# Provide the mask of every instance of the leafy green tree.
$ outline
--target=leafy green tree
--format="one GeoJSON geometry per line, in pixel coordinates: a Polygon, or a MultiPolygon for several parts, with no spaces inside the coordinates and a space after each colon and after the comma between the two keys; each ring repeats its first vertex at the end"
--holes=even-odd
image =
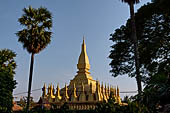
{"type": "Polygon", "coordinates": [[[128,4],[130,8],[131,23],[131,39],[133,40],[134,48],[134,56],[135,62],[136,74],[136,78],[138,89],[138,90],[139,95],[142,91],[141,78],[140,72],[139,59],[138,44],[137,36],[136,32],[135,17],[134,8],[134,4],[140,3],[138,2],[141,0],[122,0],[122,2],[128,3],[128,4]]]}
{"type": "Polygon", "coordinates": [[[27,50],[31,55],[30,73],[29,77],[28,92],[27,107],[28,112],[29,110],[29,104],[31,88],[32,80],[33,69],[34,59],[34,55],[37,54],[45,48],[51,41],[51,36],[52,32],[50,31],[52,26],[52,17],[50,12],[45,8],[41,7],[37,9],[33,8],[30,5],[29,8],[24,8],[23,11],[24,13],[21,18],[17,19],[24,28],[25,29],[21,29],[23,30],[17,32],[16,35],[20,38],[17,40],[23,44],[23,48],[27,50]]]}
{"type": "Polygon", "coordinates": [[[111,61],[110,65],[112,69],[110,72],[111,72],[114,77],[116,77],[120,75],[129,74],[130,77],[134,77],[135,76],[134,71],[135,73],[134,64],[134,53],[132,45],[132,42],[130,38],[128,37],[130,36],[129,29],[125,26],[121,26],[120,29],[116,29],[114,34],[111,34],[111,36],[110,40],[114,41],[113,42],[113,45],[111,46],[112,50],[110,52],[109,58],[113,60],[111,61]]]}
{"type": "Polygon", "coordinates": [[[155,75],[162,74],[164,73],[167,76],[169,72],[169,46],[170,22],[170,9],[169,4],[170,6],[170,1],[168,0],[155,0],[155,2],[148,4],[144,6],[139,9],[137,15],[136,13],[136,17],[138,21],[136,22],[138,33],[139,42],[140,64],[142,74],[146,76],[145,83],[149,80],[151,79],[147,79],[155,75]],[[148,11],[147,12],[147,13],[144,12],[148,11]]]}
{"type": "MultiPolygon", "coordinates": [[[[169,40],[170,28],[170,8],[168,7],[170,4],[170,0],[168,3],[168,0],[163,0],[160,2],[155,2],[144,6],[139,9],[136,15],[137,21],[136,23],[138,32],[139,48],[139,52],[140,60],[139,58],[140,64],[140,71],[145,78],[143,78],[143,79],[145,83],[151,79],[149,78],[155,75],[162,74],[163,74],[167,76],[169,72],[170,67],[169,66],[169,59],[170,53],[169,55],[170,50],[169,46],[170,38],[169,40]],[[143,13],[147,11],[149,12],[145,13],[143,13]]],[[[128,25],[127,28],[128,30],[128,25]]]]}
{"type": "Polygon", "coordinates": [[[13,89],[14,89],[16,85],[16,81],[14,79],[16,64],[14,60],[14,59],[16,56],[16,54],[10,50],[6,49],[2,49],[4,50],[0,50],[0,113],[10,113],[12,112],[13,100],[13,95],[12,97],[13,89]]]}
{"type": "Polygon", "coordinates": [[[111,98],[107,101],[109,102],[104,102],[97,105],[96,110],[95,108],[96,113],[152,113],[152,111],[148,110],[148,108],[142,104],[140,104],[137,102],[133,102],[129,101],[127,105],[120,105],[114,102],[116,101],[112,98],[111,98]]]}
{"type": "Polygon", "coordinates": [[[170,104],[169,99],[170,101],[170,96],[169,98],[170,92],[170,84],[168,84],[168,81],[167,76],[163,75],[156,75],[155,76],[154,75],[150,81],[150,82],[144,89],[144,91],[141,98],[140,97],[140,101],[146,105],[150,108],[154,110],[154,111],[158,111],[161,105],[162,109],[166,104],[170,104]]]}
{"type": "MultiPolygon", "coordinates": [[[[142,80],[145,84],[144,91],[139,99],[141,103],[142,102],[150,108],[156,110],[158,106],[162,105],[169,104],[169,99],[167,95],[170,95],[169,79],[170,67],[170,36],[170,0],[158,0],[141,7],[136,14],[135,18],[136,22],[137,35],[139,44],[139,53],[140,71],[142,74],[142,80]]],[[[134,69],[133,56],[134,52],[133,47],[133,42],[127,37],[130,37],[130,20],[128,20],[126,25],[116,30],[114,34],[111,34],[111,39],[113,42],[112,48],[110,56],[109,56],[112,60],[110,64],[112,66],[112,70],[113,76],[124,75],[122,74],[127,74],[132,77],[134,77],[134,69]]]]}
{"type": "MultiPolygon", "coordinates": [[[[158,2],[150,3],[141,7],[135,15],[135,21],[137,33],[138,40],[139,60],[139,66],[142,79],[142,81],[146,83],[149,79],[152,76],[157,73],[163,72],[167,75],[167,71],[169,64],[167,59],[165,58],[169,59],[169,45],[169,30],[170,22],[169,15],[170,9],[168,6],[170,5],[170,1],[166,0],[162,0],[162,2],[158,2]]],[[[131,77],[135,77],[135,65],[134,61],[135,51],[133,45],[133,40],[129,38],[131,35],[132,30],[131,29],[131,19],[129,19],[126,25],[121,26],[120,28],[115,30],[115,31],[111,36],[110,40],[114,41],[113,42],[111,53],[109,56],[112,60],[110,64],[112,68],[111,72],[113,76],[115,76],[127,74],[131,77]]]]}

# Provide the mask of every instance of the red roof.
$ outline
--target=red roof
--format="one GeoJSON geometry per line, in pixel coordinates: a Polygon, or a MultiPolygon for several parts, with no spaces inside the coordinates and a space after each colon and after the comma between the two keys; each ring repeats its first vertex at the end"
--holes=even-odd
{"type": "Polygon", "coordinates": [[[15,111],[21,111],[23,108],[20,106],[15,103],[17,102],[13,102],[14,106],[13,104],[12,110],[15,111]]]}

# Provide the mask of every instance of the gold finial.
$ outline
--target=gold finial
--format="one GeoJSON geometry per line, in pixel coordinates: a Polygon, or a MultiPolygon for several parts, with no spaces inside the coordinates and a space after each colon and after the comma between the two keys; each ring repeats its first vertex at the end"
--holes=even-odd
{"type": "Polygon", "coordinates": [[[52,82],[50,86],[50,90],[51,96],[53,91],[52,84],[52,82]]]}
{"type": "Polygon", "coordinates": [[[59,83],[57,84],[56,93],[59,97],[60,96],[60,92],[59,83]]]}
{"type": "Polygon", "coordinates": [[[60,93],[59,82],[57,85],[55,97],[55,102],[59,102],[61,99],[60,93]]]}
{"type": "Polygon", "coordinates": [[[67,93],[68,89],[66,83],[65,84],[65,94],[67,98],[68,96],[68,91],[67,93]]]}
{"type": "Polygon", "coordinates": [[[73,88],[74,92],[73,91],[74,98],[77,98],[76,91],[76,87],[74,82],[73,88]]]}
{"type": "Polygon", "coordinates": [[[65,82],[65,89],[67,89],[67,86],[65,82]]]}
{"type": "Polygon", "coordinates": [[[59,89],[59,82],[57,85],[57,89],[59,89]]]}
{"type": "Polygon", "coordinates": [[[44,86],[43,87],[45,91],[46,89],[46,84],[44,82],[44,86]]]}
{"type": "Polygon", "coordinates": [[[77,101],[76,89],[75,82],[73,84],[73,94],[71,96],[71,101],[73,102],[77,101]]]}
{"type": "Polygon", "coordinates": [[[102,81],[102,86],[100,87],[104,88],[103,83],[102,81]]]}
{"type": "Polygon", "coordinates": [[[89,72],[90,66],[89,61],[86,50],[86,46],[84,38],[84,35],[83,37],[83,41],[81,53],[79,57],[79,58],[78,62],[77,67],[79,70],[78,72],[83,72],[89,74],[91,73],[89,72]]]}
{"type": "Polygon", "coordinates": [[[55,92],[54,86],[54,84],[52,90],[53,96],[55,92]]]}
{"type": "Polygon", "coordinates": [[[115,98],[117,96],[116,89],[117,88],[114,88],[114,92],[115,98]]]}
{"type": "Polygon", "coordinates": [[[110,90],[112,90],[112,85],[110,83],[110,90]]]}
{"type": "Polygon", "coordinates": [[[68,101],[69,98],[67,90],[67,86],[65,82],[65,90],[63,95],[62,98],[63,101],[68,101]]]}
{"type": "Polygon", "coordinates": [[[105,82],[105,90],[107,88],[107,84],[105,82]]]}
{"type": "Polygon", "coordinates": [[[46,87],[46,84],[44,82],[44,87],[46,87]]]}
{"type": "Polygon", "coordinates": [[[117,103],[120,104],[121,104],[121,101],[119,93],[119,87],[117,85],[117,103]]]}
{"type": "Polygon", "coordinates": [[[48,91],[47,93],[49,96],[50,92],[50,85],[48,85],[48,91]]]}
{"type": "Polygon", "coordinates": [[[45,97],[46,95],[46,84],[44,82],[44,85],[42,89],[43,92],[42,97],[45,97]]]}
{"type": "Polygon", "coordinates": [[[85,44],[85,38],[83,34],[83,44],[85,44]]]}
{"type": "Polygon", "coordinates": [[[75,83],[73,84],[73,88],[76,88],[75,83]]]}
{"type": "Polygon", "coordinates": [[[119,98],[119,89],[117,85],[117,95],[119,98]]]}

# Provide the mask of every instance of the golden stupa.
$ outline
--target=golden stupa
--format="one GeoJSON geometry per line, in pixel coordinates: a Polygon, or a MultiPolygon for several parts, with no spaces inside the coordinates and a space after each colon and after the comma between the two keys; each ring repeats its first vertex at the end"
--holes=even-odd
{"type": "Polygon", "coordinates": [[[58,83],[56,90],[56,92],[54,86],[52,86],[52,84],[49,85],[47,89],[48,92],[46,94],[46,85],[43,86],[42,91],[43,91],[41,99],[46,99],[49,103],[56,104],[59,109],[66,101],[70,109],[84,110],[89,109],[95,109],[97,103],[104,101],[108,102],[107,101],[109,98],[110,94],[114,94],[113,95],[117,103],[121,104],[121,100],[119,94],[119,90],[118,86],[117,89],[105,84],[105,87],[103,83],[100,86],[100,82],[97,80],[93,80],[92,76],[91,76],[89,71],[90,69],[90,65],[86,50],[86,46],[84,38],[83,37],[83,42],[81,52],[78,60],[77,69],[78,69],[77,74],[70,82],[71,83],[67,86],[65,83],[65,87],[60,90],[59,85],[58,83]],[[112,92],[114,93],[109,93],[112,92]]]}

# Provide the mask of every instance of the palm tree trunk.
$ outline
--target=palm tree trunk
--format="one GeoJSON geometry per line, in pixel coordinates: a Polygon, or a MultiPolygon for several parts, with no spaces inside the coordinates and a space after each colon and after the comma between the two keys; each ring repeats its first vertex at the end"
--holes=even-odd
{"type": "Polygon", "coordinates": [[[34,53],[32,53],[31,58],[30,69],[29,82],[28,87],[28,91],[27,104],[27,108],[26,106],[27,113],[29,113],[29,109],[30,99],[31,88],[32,82],[33,68],[34,60],[34,53]]]}
{"type": "Polygon", "coordinates": [[[141,82],[141,78],[139,68],[140,70],[139,63],[139,59],[138,44],[136,32],[135,18],[134,9],[134,5],[132,0],[131,1],[129,4],[130,8],[131,21],[132,27],[132,37],[134,45],[135,60],[136,74],[136,78],[138,89],[138,94],[141,94],[142,90],[141,82]]]}

